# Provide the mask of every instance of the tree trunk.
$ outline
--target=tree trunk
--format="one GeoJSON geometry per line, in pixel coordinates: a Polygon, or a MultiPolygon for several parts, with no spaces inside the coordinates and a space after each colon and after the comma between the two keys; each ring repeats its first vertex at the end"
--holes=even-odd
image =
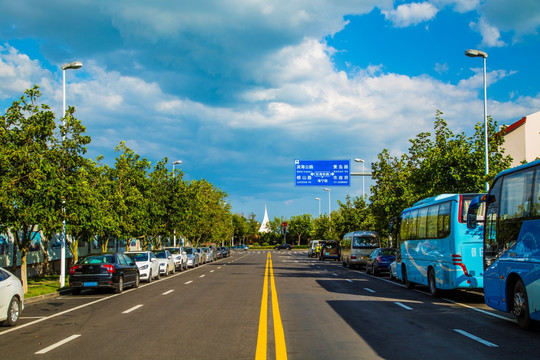
{"type": "Polygon", "coordinates": [[[24,294],[28,293],[27,274],[27,251],[22,249],[21,254],[21,280],[24,294]]]}

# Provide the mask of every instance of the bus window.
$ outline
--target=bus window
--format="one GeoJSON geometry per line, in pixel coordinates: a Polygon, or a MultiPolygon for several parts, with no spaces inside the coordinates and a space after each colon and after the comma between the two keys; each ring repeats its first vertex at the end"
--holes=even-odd
{"type": "Polygon", "coordinates": [[[451,205],[450,201],[445,203],[441,203],[439,207],[438,224],[438,238],[445,238],[449,236],[451,230],[450,226],[451,216],[451,205]]]}
{"type": "Polygon", "coordinates": [[[497,222],[499,202],[502,179],[498,179],[493,186],[489,194],[487,202],[485,229],[484,241],[485,245],[484,255],[485,257],[485,268],[489,267],[492,263],[499,255],[499,247],[497,241],[497,222]]]}
{"type": "Polygon", "coordinates": [[[418,238],[421,239],[425,239],[427,234],[427,221],[428,207],[425,207],[418,210],[418,238]]]}
{"type": "Polygon", "coordinates": [[[428,208],[427,221],[427,238],[434,239],[438,238],[437,237],[437,221],[438,217],[439,205],[433,205],[428,208]]]}
{"type": "Polygon", "coordinates": [[[533,194],[534,197],[532,203],[533,201],[531,212],[532,217],[536,218],[540,218],[540,168],[537,168],[536,170],[534,187],[533,194]]]}

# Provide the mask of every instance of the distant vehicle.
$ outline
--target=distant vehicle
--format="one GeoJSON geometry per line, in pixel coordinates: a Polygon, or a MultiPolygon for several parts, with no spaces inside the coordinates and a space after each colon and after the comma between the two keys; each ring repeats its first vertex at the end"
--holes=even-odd
{"type": "Polygon", "coordinates": [[[184,250],[185,249],[181,246],[178,246],[174,247],[164,247],[165,250],[169,250],[169,251],[173,257],[173,258],[175,265],[175,269],[178,271],[182,271],[186,269],[187,269],[187,255],[184,250]]]}
{"type": "Polygon", "coordinates": [[[341,242],[342,265],[347,267],[354,268],[364,267],[366,264],[369,256],[373,250],[380,247],[380,240],[378,234],[373,231],[355,231],[345,234],[341,242]]]}
{"type": "Polygon", "coordinates": [[[195,252],[198,254],[199,258],[199,265],[207,263],[206,262],[206,256],[204,252],[201,248],[194,248],[195,252]]]}
{"type": "Polygon", "coordinates": [[[225,246],[221,246],[223,247],[219,247],[220,250],[222,254],[222,257],[225,258],[230,256],[230,249],[227,247],[225,246]]]}
{"type": "Polygon", "coordinates": [[[340,246],[338,241],[328,240],[323,243],[321,250],[321,253],[319,259],[321,260],[332,259],[338,261],[341,259],[341,251],[340,246]]]}
{"type": "Polygon", "coordinates": [[[160,271],[160,274],[167,276],[170,274],[174,274],[175,272],[175,265],[174,260],[171,253],[167,250],[155,250],[154,253],[158,259],[160,271]]]}
{"type": "Polygon", "coordinates": [[[117,293],[121,293],[126,286],[132,286],[136,288],[139,286],[140,278],[138,267],[134,261],[126,255],[118,253],[108,253],[99,255],[90,255],[79,260],[70,270],[69,282],[72,294],[77,296],[84,289],[111,288],[117,293]]]}
{"type": "Polygon", "coordinates": [[[284,249],[286,250],[290,250],[294,247],[292,245],[284,243],[285,244],[279,244],[274,247],[274,250],[280,250],[284,249]]]}
{"type": "Polygon", "coordinates": [[[235,245],[230,248],[237,251],[244,251],[249,249],[249,246],[240,244],[241,245],[235,245]]]}
{"type": "Polygon", "coordinates": [[[392,248],[379,248],[374,250],[368,258],[366,264],[366,273],[372,273],[374,276],[381,272],[389,272],[390,264],[395,260],[396,256],[396,249],[392,248]]]}
{"type": "Polygon", "coordinates": [[[470,231],[475,231],[477,223],[482,223],[483,239],[484,298],[487,305],[497,310],[514,313],[520,327],[527,330],[540,321],[540,159],[533,162],[502,172],[496,176],[488,194],[477,198],[471,202],[467,219],[467,224],[470,231]]]}
{"type": "Polygon", "coordinates": [[[211,249],[212,248],[206,247],[201,247],[200,249],[202,250],[203,254],[205,257],[205,262],[209,263],[212,262],[213,262],[214,258],[213,253],[211,249]]]}
{"type": "Polygon", "coordinates": [[[419,201],[410,208],[404,210],[397,222],[397,237],[398,249],[396,257],[398,264],[398,276],[410,289],[417,284],[428,286],[431,295],[435,297],[439,296],[441,290],[464,289],[474,289],[483,287],[482,243],[482,230],[468,229],[466,224],[467,212],[470,202],[479,194],[443,194],[419,201]]]}
{"type": "Polygon", "coordinates": [[[143,251],[139,252],[129,252],[123,253],[132,259],[137,265],[139,269],[140,277],[141,281],[151,282],[155,277],[158,281],[160,278],[159,263],[156,257],[153,252],[149,251],[143,251]]]}
{"type": "Polygon", "coordinates": [[[187,259],[187,266],[190,267],[194,268],[199,266],[199,255],[196,250],[192,247],[185,247],[184,249],[186,253],[187,259]]]}
{"type": "Polygon", "coordinates": [[[318,257],[320,252],[320,248],[323,241],[324,240],[312,240],[311,242],[310,240],[308,251],[308,257],[318,257]]]}
{"type": "Polygon", "coordinates": [[[390,280],[395,280],[397,277],[397,263],[394,259],[394,261],[392,261],[389,267],[389,274],[390,280]]]}
{"type": "Polygon", "coordinates": [[[15,326],[17,323],[24,307],[24,294],[21,282],[18,278],[7,270],[0,268],[0,322],[5,326],[15,326]]]}

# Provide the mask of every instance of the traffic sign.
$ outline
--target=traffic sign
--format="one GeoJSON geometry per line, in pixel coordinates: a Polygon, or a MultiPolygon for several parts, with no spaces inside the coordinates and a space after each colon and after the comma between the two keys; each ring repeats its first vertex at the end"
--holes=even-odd
{"type": "Polygon", "coordinates": [[[350,160],[295,160],[295,186],[350,186],[350,160]]]}

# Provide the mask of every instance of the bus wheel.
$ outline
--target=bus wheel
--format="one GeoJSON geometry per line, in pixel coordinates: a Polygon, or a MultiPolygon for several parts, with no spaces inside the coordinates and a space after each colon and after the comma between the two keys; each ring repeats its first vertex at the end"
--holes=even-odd
{"type": "Polygon", "coordinates": [[[436,286],[436,282],[433,268],[430,268],[428,275],[428,282],[430,293],[432,297],[439,297],[439,291],[436,286]]]}
{"type": "Polygon", "coordinates": [[[522,281],[523,280],[518,280],[514,288],[513,297],[513,309],[512,311],[516,317],[519,326],[523,329],[529,329],[531,326],[531,320],[529,312],[528,299],[526,289],[522,281]]]}
{"type": "Polygon", "coordinates": [[[415,284],[409,281],[407,276],[407,272],[405,267],[403,267],[402,270],[402,278],[404,283],[406,287],[406,288],[410,289],[414,288],[415,284]]]}

